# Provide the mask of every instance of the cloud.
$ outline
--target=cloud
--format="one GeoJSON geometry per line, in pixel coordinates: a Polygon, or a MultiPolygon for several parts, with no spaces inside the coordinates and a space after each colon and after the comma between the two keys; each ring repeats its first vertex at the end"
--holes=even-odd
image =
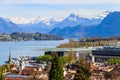
{"type": "Polygon", "coordinates": [[[24,17],[28,17],[41,16],[45,17],[43,16],[53,17],[57,16],[64,17],[71,13],[79,13],[84,16],[90,16],[98,14],[98,12],[100,12],[106,10],[120,10],[120,1],[118,0],[103,0],[105,1],[101,0],[0,0],[0,12],[1,10],[0,16],[9,17],[13,16],[24,17]]]}
{"type": "Polygon", "coordinates": [[[35,4],[33,3],[37,4],[35,3],[40,4],[104,4],[109,3],[116,4],[120,4],[120,0],[1,0],[0,2],[4,3],[5,4],[32,4],[30,3],[35,4]]]}

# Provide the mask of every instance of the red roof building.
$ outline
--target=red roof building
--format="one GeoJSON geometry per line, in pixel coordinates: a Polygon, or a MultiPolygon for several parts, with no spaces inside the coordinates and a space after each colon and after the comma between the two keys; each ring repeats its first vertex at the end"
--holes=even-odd
{"type": "Polygon", "coordinates": [[[19,75],[29,76],[33,75],[31,76],[35,75],[39,75],[40,74],[39,67],[32,67],[26,66],[20,73],[19,71],[19,75]]]}

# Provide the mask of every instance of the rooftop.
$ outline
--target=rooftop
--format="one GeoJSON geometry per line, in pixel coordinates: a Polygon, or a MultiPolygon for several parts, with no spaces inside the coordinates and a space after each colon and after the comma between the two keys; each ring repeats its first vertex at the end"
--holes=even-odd
{"type": "Polygon", "coordinates": [[[13,78],[25,78],[29,76],[19,75],[11,74],[7,74],[6,77],[13,78]]]}
{"type": "Polygon", "coordinates": [[[37,75],[41,72],[39,72],[39,67],[35,67],[27,66],[18,74],[28,76],[33,75],[37,75]]]}
{"type": "Polygon", "coordinates": [[[75,51],[80,51],[93,50],[97,50],[94,48],[43,48],[45,49],[41,49],[41,51],[72,51],[70,50],[75,51]]]}

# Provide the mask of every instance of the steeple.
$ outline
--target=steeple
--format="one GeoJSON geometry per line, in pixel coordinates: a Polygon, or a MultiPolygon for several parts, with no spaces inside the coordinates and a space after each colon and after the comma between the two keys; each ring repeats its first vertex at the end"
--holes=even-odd
{"type": "Polygon", "coordinates": [[[8,64],[11,64],[12,62],[11,55],[9,51],[9,55],[8,64]]]}

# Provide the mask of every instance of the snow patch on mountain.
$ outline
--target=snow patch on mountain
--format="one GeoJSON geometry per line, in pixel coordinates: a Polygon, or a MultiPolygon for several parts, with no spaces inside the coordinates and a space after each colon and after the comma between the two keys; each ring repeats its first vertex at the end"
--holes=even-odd
{"type": "Polygon", "coordinates": [[[93,18],[99,18],[103,19],[112,11],[105,11],[99,14],[94,16],[93,18]]]}
{"type": "Polygon", "coordinates": [[[81,18],[94,19],[102,19],[106,17],[110,12],[113,12],[111,11],[104,11],[100,13],[95,15],[89,16],[84,16],[78,13],[71,13],[69,16],[69,20],[76,21],[75,17],[76,19],[77,17],[81,18]],[[74,18],[73,19],[73,17],[74,17],[74,18]]]}
{"type": "Polygon", "coordinates": [[[11,21],[17,24],[26,24],[30,22],[30,20],[26,18],[24,18],[14,17],[10,19],[11,21]]]}
{"type": "Polygon", "coordinates": [[[40,22],[41,22],[47,25],[48,26],[53,26],[54,24],[59,22],[63,20],[62,19],[56,18],[50,18],[46,17],[44,18],[38,17],[34,17],[36,18],[32,18],[30,21],[31,24],[36,24],[40,22]]]}
{"type": "Polygon", "coordinates": [[[68,21],[69,24],[69,20],[71,22],[82,23],[86,20],[85,19],[93,20],[94,19],[101,19],[102,20],[105,16],[106,18],[106,15],[111,11],[105,11],[103,12],[98,14],[90,17],[80,15],[79,13],[72,13],[67,17],[65,19],[57,18],[52,18],[44,17],[44,18],[39,16],[34,18],[24,18],[14,17],[10,19],[11,21],[17,24],[24,24],[22,25],[27,24],[35,24],[42,23],[48,26],[55,26],[53,25],[57,24],[61,22],[64,22],[65,20],[68,21]]]}
{"type": "Polygon", "coordinates": [[[63,20],[59,18],[47,18],[49,17],[41,18],[39,15],[38,17],[27,19],[29,18],[20,18],[14,17],[10,19],[11,21],[17,24],[35,24],[42,23],[48,26],[52,26],[57,23],[63,20]]]}

